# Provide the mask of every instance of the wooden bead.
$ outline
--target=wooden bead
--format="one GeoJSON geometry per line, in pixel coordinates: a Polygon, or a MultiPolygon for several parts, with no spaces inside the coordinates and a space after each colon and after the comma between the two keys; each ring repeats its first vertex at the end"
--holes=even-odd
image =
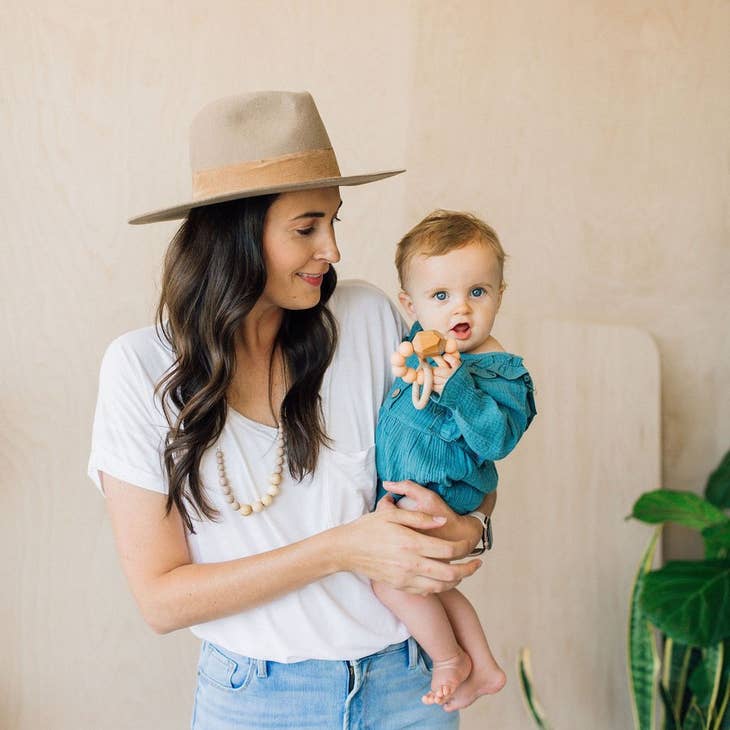
{"type": "Polygon", "coordinates": [[[415,352],[421,357],[428,357],[434,355],[439,355],[443,353],[446,345],[446,340],[437,330],[425,330],[417,333],[413,339],[413,347],[415,352]]]}
{"type": "Polygon", "coordinates": [[[405,365],[401,366],[392,366],[392,372],[395,377],[403,377],[407,373],[408,369],[405,365]]]}
{"type": "Polygon", "coordinates": [[[416,371],[412,368],[408,368],[406,373],[402,377],[404,381],[408,383],[412,383],[416,380],[417,376],[416,371]]]}
{"type": "Polygon", "coordinates": [[[251,504],[242,504],[236,500],[225,470],[225,459],[223,450],[219,448],[216,452],[217,467],[219,476],[219,486],[226,502],[230,504],[232,509],[236,511],[242,516],[248,516],[253,513],[259,513],[272,504],[275,498],[280,492],[280,485],[282,481],[283,466],[285,461],[285,441],[283,431],[279,430],[276,442],[275,466],[270,478],[270,482],[266,492],[261,498],[256,500],[251,504]]]}
{"type": "Polygon", "coordinates": [[[413,346],[411,342],[402,342],[398,347],[398,351],[406,358],[413,354],[414,350],[413,346]]]}

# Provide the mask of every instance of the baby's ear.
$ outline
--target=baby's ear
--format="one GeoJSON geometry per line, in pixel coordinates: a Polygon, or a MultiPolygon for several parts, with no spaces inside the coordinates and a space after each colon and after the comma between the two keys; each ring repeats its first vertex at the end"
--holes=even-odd
{"type": "Polygon", "coordinates": [[[412,299],[405,291],[401,290],[398,295],[399,300],[402,306],[406,312],[410,315],[415,318],[415,311],[412,299]]]}
{"type": "Polygon", "coordinates": [[[500,286],[498,293],[497,307],[498,311],[501,306],[503,294],[507,286],[505,281],[504,283],[504,280],[500,286]]]}

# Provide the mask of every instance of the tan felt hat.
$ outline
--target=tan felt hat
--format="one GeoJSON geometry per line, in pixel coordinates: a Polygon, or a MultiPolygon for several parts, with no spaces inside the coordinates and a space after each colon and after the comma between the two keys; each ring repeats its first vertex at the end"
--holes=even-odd
{"type": "Polygon", "coordinates": [[[130,219],[132,225],[183,218],[191,208],[253,196],[312,188],[359,185],[399,174],[405,170],[393,170],[347,176],[342,176],[328,136],[313,99],[308,92],[263,91],[226,97],[210,103],[199,112],[191,124],[190,151],[192,178],[192,200],[186,203],[143,214],[130,219]]]}

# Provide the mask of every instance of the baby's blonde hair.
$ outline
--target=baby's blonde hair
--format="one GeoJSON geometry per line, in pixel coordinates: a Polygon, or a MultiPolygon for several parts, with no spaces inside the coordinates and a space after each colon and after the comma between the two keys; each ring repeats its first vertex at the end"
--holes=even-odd
{"type": "Polygon", "coordinates": [[[433,211],[409,231],[397,244],[395,262],[401,287],[405,289],[405,281],[408,262],[416,255],[440,256],[475,242],[481,243],[494,251],[502,275],[506,255],[497,235],[493,228],[471,213],[439,209],[433,211]]]}

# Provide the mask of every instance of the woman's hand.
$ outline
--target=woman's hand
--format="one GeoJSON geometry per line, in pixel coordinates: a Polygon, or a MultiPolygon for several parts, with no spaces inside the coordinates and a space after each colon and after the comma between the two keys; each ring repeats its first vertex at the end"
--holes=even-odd
{"type": "Polygon", "coordinates": [[[482,564],[477,558],[461,564],[452,564],[448,561],[460,559],[472,549],[467,534],[450,537],[435,537],[431,533],[446,526],[450,517],[444,514],[435,516],[425,511],[413,511],[396,508],[391,499],[383,498],[376,511],[331,531],[336,542],[335,548],[340,559],[340,569],[355,572],[405,591],[424,595],[446,591],[458,585],[462,579],[474,573],[482,564]]]}
{"type": "MultiPolygon", "coordinates": [[[[405,480],[398,482],[383,482],[384,488],[390,492],[401,495],[407,500],[405,511],[415,510],[421,513],[447,518],[445,523],[441,526],[429,530],[429,534],[450,541],[458,541],[463,548],[454,558],[459,559],[467,557],[480,541],[482,536],[482,528],[478,520],[466,515],[459,515],[452,510],[437,493],[412,481],[405,480]]],[[[484,501],[481,508],[486,514],[491,514],[496,498],[496,493],[492,493],[484,501]],[[489,502],[489,508],[484,507],[489,502]]],[[[385,501],[394,507],[393,498],[388,495],[378,502],[378,509],[385,501]]]]}

